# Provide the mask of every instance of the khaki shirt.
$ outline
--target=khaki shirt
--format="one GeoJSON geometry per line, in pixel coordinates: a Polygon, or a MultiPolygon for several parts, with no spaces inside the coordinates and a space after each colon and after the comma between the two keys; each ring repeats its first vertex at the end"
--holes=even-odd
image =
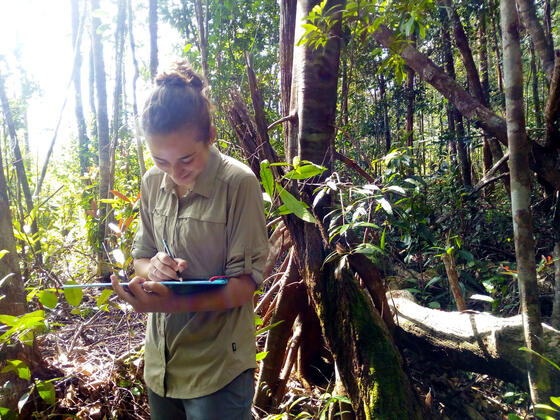
{"type": "MultiPolygon", "coordinates": [[[[182,273],[184,278],[207,278],[218,275],[233,277],[248,273],[257,284],[261,283],[268,247],[261,188],[258,181],[249,168],[236,160],[221,154],[215,147],[211,145],[206,167],[199,176],[192,191],[182,198],[177,197],[173,180],[155,166],[144,174],[141,188],[140,221],[133,245],[132,255],[135,259],[152,257],[159,251],[164,252],[163,239],[167,241],[175,257],[186,259],[188,268],[182,273]]],[[[216,312],[149,313],[146,333],[144,378],[148,387],[158,395],[175,398],[194,398],[210,394],[222,388],[246,369],[256,368],[253,301],[244,306],[216,312]]]]}

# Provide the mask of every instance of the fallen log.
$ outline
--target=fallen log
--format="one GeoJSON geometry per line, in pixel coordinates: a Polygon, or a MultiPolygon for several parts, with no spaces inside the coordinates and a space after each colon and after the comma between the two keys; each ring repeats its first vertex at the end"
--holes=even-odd
{"type": "MultiPolygon", "coordinates": [[[[414,302],[412,295],[406,291],[393,291],[387,293],[389,305],[395,317],[399,341],[406,346],[414,347],[430,358],[434,358],[440,362],[446,362],[460,369],[486,374],[510,382],[525,385],[527,381],[526,359],[527,353],[518,349],[525,346],[521,315],[507,318],[500,318],[489,314],[472,311],[456,312],[447,312],[423,307],[414,302]]],[[[545,347],[545,357],[557,363],[560,359],[560,332],[547,324],[543,324],[545,347]]],[[[551,366],[553,387],[558,394],[560,390],[560,373],[551,366]]]]}

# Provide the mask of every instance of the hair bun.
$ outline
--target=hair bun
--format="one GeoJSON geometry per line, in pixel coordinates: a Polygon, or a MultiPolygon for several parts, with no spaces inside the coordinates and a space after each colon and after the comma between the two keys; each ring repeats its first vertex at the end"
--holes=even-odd
{"type": "Polygon", "coordinates": [[[183,60],[182,61],[178,61],[172,64],[170,73],[163,73],[157,77],[156,82],[157,86],[187,87],[187,86],[192,88],[199,92],[203,90],[204,86],[203,78],[195,72],[187,61],[183,60]]]}

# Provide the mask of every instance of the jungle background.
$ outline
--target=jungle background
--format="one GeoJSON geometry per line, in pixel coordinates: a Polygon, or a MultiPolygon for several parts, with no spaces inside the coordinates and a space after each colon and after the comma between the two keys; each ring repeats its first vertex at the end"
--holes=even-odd
{"type": "Polygon", "coordinates": [[[14,13],[13,1],[2,1],[0,12],[7,27],[32,33],[39,40],[56,24],[40,17],[44,6],[66,17],[67,42],[48,46],[37,61],[24,60],[26,44],[3,41],[0,56],[0,418],[150,418],[142,376],[144,317],[117,299],[110,288],[64,289],[64,285],[106,282],[111,272],[133,276],[130,251],[137,222],[140,179],[152,163],[138,123],[144,100],[164,62],[185,57],[208,79],[220,151],[246,162],[262,182],[270,242],[264,285],[255,295],[257,361],[254,417],[272,419],[311,418],[426,418],[463,419],[560,418],[560,198],[560,63],[557,0],[298,1],[188,0],[68,0],[39,5],[27,0],[25,13],[14,13]],[[67,76],[64,87],[53,92],[33,78],[37,68],[67,76]],[[35,111],[38,99],[53,105],[52,121],[35,111]],[[50,131],[30,129],[39,119],[50,131]],[[69,60],[48,59],[65,50],[69,60]]]}

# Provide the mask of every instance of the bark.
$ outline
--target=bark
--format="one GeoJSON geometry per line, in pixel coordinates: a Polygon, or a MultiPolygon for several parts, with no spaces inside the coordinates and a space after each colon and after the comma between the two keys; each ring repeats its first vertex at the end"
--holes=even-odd
{"type": "Polygon", "coordinates": [[[79,9],[79,0],[71,0],[72,12],[72,38],[75,54],[73,77],[75,106],[75,112],[77,125],[78,139],[78,153],[80,165],[80,174],[83,175],[87,172],[89,165],[89,140],[87,136],[87,130],[83,111],[81,81],[82,58],[80,48],[82,44],[77,41],[81,36],[83,29],[83,24],[80,28],[79,9]]]}
{"type": "Polygon", "coordinates": [[[548,80],[551,80],[554,66],[554,55],[553,46],[549,41],[545,35],[544,30],[536,14],[536,10],[534,0],[517,0],[517,5],[519,9],[519,12],[524,24],[527,28],[535,48],[542,61],[544,72],[548,80]]]}
{"type": "Polygon", "coordinates": [[[549,147],[556,150],[560,149],[560,50],[555,52],[556,59],[547,102],[545,112],[545,146],[549,147]]]}
{"type": "Polygon", "coordinates": [[[205,23],[206,21],[203,10],[202,0],[195,0],[195,11],[197,23],[198,31],[198,44],[201,56],[201,61],[203,73],[204,78],[208,81],[208,75],[209,77],[208,68],[208,34],[207,32],[208,28],[205,23]]]}
{"type": "Polygon", "coordinates": [[[138,62],[136,57],[134,36],[133,33],[133,14],[131,0],[128,0],[128,14],[129,18],[128,23],[128,28],[129,40],[134,70],[134,74],[132,82],[132,88],[134,127],[134,131],[136,143],[136,147],[140,174],[139,173],[141,179],[146,171],[141,137],[141,130],[138,112],[137,97],[137,83],[139,76],[138,62]]]}
{"type": "Polygon", "coordinates": [[[280,374],[284,359],[287,344],[291,334],[293,324],[306,297],[304,284],[300,282],[295,260],[292,253],[285,273],[281,280],[280,288],[273,314],[270,320],[271,324],[282,322],[269,331],[266,342],[264,351],[268,353],[262,364],[259,374],[254,401],[256,406],[268,412],[278,407],[280,402],[276,399],[278,388],[281,384],[280,374]]]}
{"type": "Polygon", "coordinates": [[[458,310],[461,312],[467,310],[466,305],[461,287],[460,287],[458,274],[456,270],[455,260],[453,255],[443,252],[442,257],[452,293],[458,310]]]}
{"type": "Polygon", "coordinates": [[[265,265],[265,268],[263,272],[263,277],[266,279],[271,273],[278,259],[282,255],[292,246],[291,239],[282,221],[278,226],[272,234],[269,239],[269,251],[265,265]]]}
{"type": "Polygon", "coordinates": [[[296,118],[286,121],[283,125],[285,162],[291,162],[297,151],[297,116],[296,109],[292,107],[294,99],[292,97],[292,85],[296,21],[297,0],[280,0],[280,43],[279,47],[280,65],[281,108],[282,112],[282,116],[296,115],[296,118]]]}
{"type": "MultiPolygon", "coordinates": [[[[531,192],[531,180],[529,168],[529,159],[530,147],[525,129],[523,98],[522,60],[519,37],[517,13],[514,0],[501,0],[500,5],[504,55],[504,83],[506,98],[507,132],[509,141],[510,158],[509,162],[511,177],[511,201],[520,299],[526,345],[531,350],[543,355],[544,349],[542,340],[543,334],[537,288],[535,256],[535,244],[530,206],[531,192]]],[[[547,403],[551,390],[551,385],[547,367],[539,357],[529,353],[528,366],[529,389],[534,403],[547,403]]]]}
{"type": "Polygon", "coordinates": [[[535,117],[535,125],[538,129],[543,126],[540,101],[539,99],[538,84],[538,75],[535,57],[535,53],[534,46],[532,42],[530,42],[530,65],[532,80],[531,87],[532,85],[533,106],[535,117]]]}
{"type": "MultiPolygon", "coordinates": [[[[100,24],[99,18],[93,16],[92,21],[92,34],[93,40],[95,84],[97,96],[97,124],[99,163],[99,198],[98,213],[97,217],[99,225],[97,241],[97,256],[98,262],[97,275],[102,276],[108,273],[108,268],[104,262],[104,257],[103,246],[105,236],[106,214],[106,206],[100,201],[108,198],[110,177],[110,142],[107,105],[106,77],[103,53],[103,46],[100,34],[96,32],[100,24]]],[[[97,10],[99,7],[99,0],[91,0],[92,10],[97,10]]]]}
{"type": "MultiPolygon", "coordinates": [[[[12,223],[10,205],[8,197],[8,188],[4,174],[2,159],[2,152],[0,146],[0,250],[8,250],[7,254],[0,258],[0,306],[0,315],[20,316],[27,312],[26,295],[19,265],[19,258],[17,252],[12,223]]],[[[17,413],[17,404],[19,399],[28,388],[28,382],[19,378],[13,373],[0,373],[0,383],[5,385],[9,382],[11,386],[0,386],[0,407],[6,407],[17,413]]],[[[21,359],[31,367],[37,366],[38,357],[37,353],[33,352],[33,346],[24,346],[18,343],[13,343],[1,342],[0,347],[0,353],[3,357],[0,361],[1,368],[5,359],[21,359]]],[[[3,325],[0,329],[4,333],[3,325]]]]}
{"type": "Polygon", "coordinates": [[[483,91],[478,72],[474,61],[472,52],[469,43],[459,16],[456,10],[452,5],[450,0],[443,0],[444,5],[445,4],[449,19],[452,24],[454,37],[457,47],[462,56],[465,67],[470,88],[475,98],[479,100],[484,106],[488,107],[488,103],[485,101],[483,91]]]}
{"type": "MultiPolygon", "coordinates": [[[[400,53],[407,65],[413,68],[421,78],[431,85],[452,102],[463,116],[472,120],[476,126],[480,126],[486,133],[497,138],[503,144],[507,146],[507,132],[505,120],[491,111],[470,95],[456,82],[424,55],[410,45],[404,47],[400,53]]],[[[541,146],[531,141],[532,153],[531,169],[538,173],[541,181],[558,190],[560,189],[560,172],[557,167],[559,158],[557,152],[541,146]]],[[[372,35],[375,40],[386,48],[391,47],[395,41],[393,32],[387,27],[381,25],[372,35]]]]}
{"type": "Polygon", "coordinates": [[[491,29],[493,43],[493,47],[496,58],[495,66],[498,84],[498,87],[501,97],[500,103],[501,101],[502,114],[505,114],[505,110],[504,106],[503,97],[504,92],[503,85],[502,59],[501,55],[501,51],[499,41],[501,38],[501,32],[499,26],[500,25],[496,25],[496,20],[494,11],[498,9],[493,3],[492,0],[490,0],[490,12],[489,16],[492,28],[491,29]]]}
{"type": "Polygon", "coordinates": [[[342,83],[341,92],[340,106],[339,125],[342,126],[347,127],[349,122],[348,117],[348,98],[349,82],[348,77],[348,59],[345,57],[342,61],[342,74],[341,85],[342,83]]]}
{"type": "MultiPolygon", "coordinates": [[[[354,281],[348,269],[342,269],[335,280],[333,263],[323,264],[327,251],[328,241],[321,226],[302,222],[286,216],[285,221],[294,242],[298,264],[313,305],[318,315],[323,332],[355,411],[358,419],[369,418],[420,418],[415,408],[415,400],[403,371],[399,355],[382,320],[354,281]]],[[[303,45],[296,47],[294,54],[294,66],[292,86],[292,109],[297,109],[299,119],[298,142],[298,157],[324,166],[331,170],[337,93],[337,86],[340,43],[340,25],[334,25],[332,36],[324,47],[315,50],[303,45]]],[[[316,3],[301,0],[298,4],[298,22],[307,15],[316,3]]],[[[328,210],[328,197],[315,208],[317,220],[321,221],[328,210]]],[[[312,195],[312,187],[307,186],[302,189],[301,197],[307,202],[312,195]]],[[[326,4],[326,9],[343,4],[333,1],[326,4]]],[[[296,40],[302,35],[296,32],[296,40]]]]}
{"type": "MultiPolygon", "coordinates": [[[[388,300],[401,333],[399,338],[405,345],[416,348],[423,354],[439,362],[444,361],[455,368],[487,374],[497,378],[523,386],[527,383],[526,359],[527,353],[518,350],[525,345],[521,315],[508,318],[501,318],[474,311],[460,312],[445,312],[424,307],[415,303],[411,293],[404,291],[388,292],[388,300]]],[[[543,323],[545,350],[544,355],[551,360],[560,360],[560,332],[543,323]]]]}
{"type": "MultiPolygon", "coordinates": [[[[442,39],[442,45],[445,69],[450,78],[455,79],[455,73],[453,55],[451,49],[451,42],[447,26],[447,19],[442,15],[441,19],[442,23],[441,29],[442,39]]],[[[447,144],[448,155],[451,163],[455,163],[457,156],[455,120],[455,115],[456,109],[452,102],[448,101],[446,106],[448,126],[448,134],[449,136],[447,144]]]]}
{"type": "Polygon", "coordinates": [[[153,83],[157,75],[158,67],[158,48],[157,44],[158,38],[157,29],[158,23],[157,4],[157,0],[149,0],[149,23],[150,45],[150,76],[152,83],[153,83]]]}
{"type": "MultiPolygon", "coordinates": [[[[483,103],[490,108],[489,103],[489,94],[490,90],[489,86],[488,67],[487,39],[486,26],[487,14],[485,12],[481,14],[479,22],[480,23],[479,30],[479,52],[480,74],[483,103]]],[[[485,134],[483,137],[483,176],[486,176],[487,171],[493,166],[492,151],[490,145],[490,140],[485,134]]],[[[491,187],[486,190],[491,193],[491,187]]]]}

